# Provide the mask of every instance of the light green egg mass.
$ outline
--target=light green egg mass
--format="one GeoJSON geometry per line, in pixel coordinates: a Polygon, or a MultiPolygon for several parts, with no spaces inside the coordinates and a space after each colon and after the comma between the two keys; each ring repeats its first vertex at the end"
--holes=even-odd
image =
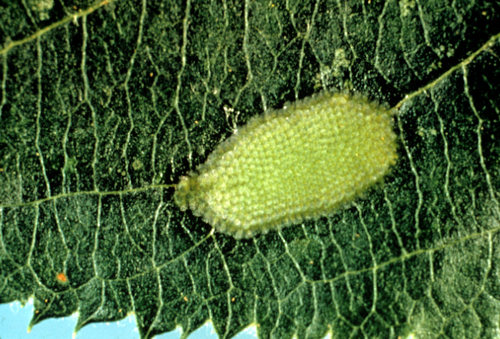
{"type": "Polygon", "coordinates": [[[252,119],[216,148],[205,163],[187,177],[182,177],[176,188],[174,198],[177,205],[183,210],[190,208],[196,216],[200,216],[218,231],[230,234],[237,238],[246,238],[297,223],[307,219],[328,215],[357,198],[369,188],[383,179],[397,159],[397,146],[391,111],[361,96],[328,92],[288,104],[282,110],[269,111],[252,119]]]}

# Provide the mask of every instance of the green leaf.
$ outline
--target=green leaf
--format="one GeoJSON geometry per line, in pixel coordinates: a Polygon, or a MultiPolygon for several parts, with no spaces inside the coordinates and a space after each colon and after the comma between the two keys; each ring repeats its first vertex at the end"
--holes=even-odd
{"type": "Polygon", "coordinates": [[[260,338],[321,338],[329,333],[335,338],[404,338],[498,338],[500,306],[500,80],[500,34],[495,24],[500,20],[500,5],[494,1],[315,1],[261,2],[75,1],[26,0],[1,2],[0,6],[0,303],[34,298],[33,326],[47,318],[66,316],[78,311],[77,330],[91,322],[117,321],[134,312],[142,339],[182,327],[184,338],[210,319],[219,337],[229,338],[254,323],[260,338]],[[330,88],[358,92],[398,108],[395,129],[399,136],[399,160],[384,185],[334,215],[244,240],[212,232],[211,227],[173,203],[174,186],[180,177],[204,162],[215,146],[255,115],[330,88]]]}

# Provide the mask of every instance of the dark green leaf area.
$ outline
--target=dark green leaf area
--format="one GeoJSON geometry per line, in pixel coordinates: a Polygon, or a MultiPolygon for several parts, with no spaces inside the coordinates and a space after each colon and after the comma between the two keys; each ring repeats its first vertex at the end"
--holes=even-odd
{"type": "Polygon", "coordinates": [[[36,223],[36,210],[31,206],[25,206],[27,207],[15,208],[8,208],[2,211],[3,217],[3,221],[5,225],[2,229],[2,239],[4,244],[4,248],[10,255],[3,258],[6,260],[15,262],[18,268],[24,267],[29,259],[30,252],[33,239],[33,228],[36,223]]]}
{"type": "Polygon", "coordinates": [[[0,262],[2,270],[3,292],[1,296],[0,302],[5,303],[16,301],[20,301],[24,305],[33,294],[35,282],[31,271],[25,267],[20,267],[12,261],[4,257],[0,262]]]}
{"type": "Polygon", "coordinates": [[[155,280],[156,276],[155,271],[147,274],[139,276],[131,280],[130,286],[132,297],[134,301],[134,307],[137,313],[136,320],[137,318],[137,324],[142,336],[144,336],[155,320],[155,315],[160,304],[158,283],[155,280]]]}
{"type": "Polygon", "coordinates": [[[72,313],[76,312],[78,305],[76,296],[74,292],[70,292],[55,294],[47,290],[40,289],[35,292],[34,299],[34,305],[35,311],[32,319],[30,323],[30,327],[48,318],[65,316],[72,313]]]}

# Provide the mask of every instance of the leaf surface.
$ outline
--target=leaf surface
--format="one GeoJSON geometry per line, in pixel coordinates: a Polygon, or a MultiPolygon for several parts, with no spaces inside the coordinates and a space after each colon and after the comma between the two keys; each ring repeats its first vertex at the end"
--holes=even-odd
{"type": "Polygon", "coordinates": [[[116,321],[134,312],[142,339],[182,327],[184,338],[210,319],[220,338],[229,338],[254,323],[260,338],[321,338],[330,332],[334,338],[393,338],[413,336],[420,338],[497,338],[500,309],[500,253],[499,249],[500,201],[500,33],[494,24],[500,20],[500,7],[496,1],[333,1],[243,2],[105,1],[101,2],[32,0],[0,3],[0,212],[0,303],[34,298],[35,311],[30,327],[48,318],[66,316],[78,311],[77,330],[89,323],[116,321]],[[331,88],[361,93],[398,109],[395,126],[399,139],[399,160],[383,186],[368,192],[364,198],[331,216],[242,241],[212,231],[210,226],[172,203],[175,182],[206,159],[213,148],[254,115],[331,88]]]}

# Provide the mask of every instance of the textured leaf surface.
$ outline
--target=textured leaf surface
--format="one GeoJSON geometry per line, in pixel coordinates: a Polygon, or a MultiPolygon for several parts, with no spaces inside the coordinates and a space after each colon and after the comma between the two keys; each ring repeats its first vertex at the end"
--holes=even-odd
{"type": "Polygon", "coordinates": [[[493,338],[499,336],[500,292],[499,207],[500,165],[500,35],[494,24],[500,20],[500,7],[496,1],[347,1],[229,2],[107,1],[34,1],[0,3],[0,303],[34,298],[35,309],[31,327],[45,319],[79,312],[77,330],[88,323],[118,320],[134,311],[141,336],[145,339],[181,326],[186,336],[210,319],[220,337],[230,338],[250,324],[256,324],[260,338],[321,338],[330,332],[334,338],[395,338],[414,334],[419,338],[493,338]],[[330,88],[355,90],[398,107],[399,162],[381,190],[373,191],[348,209],[331,216],[245,241],[212,232],[210,226],[174,205],[172,184],[207,158],[208,154],[237,127],[261,112],[330,88]]]}

